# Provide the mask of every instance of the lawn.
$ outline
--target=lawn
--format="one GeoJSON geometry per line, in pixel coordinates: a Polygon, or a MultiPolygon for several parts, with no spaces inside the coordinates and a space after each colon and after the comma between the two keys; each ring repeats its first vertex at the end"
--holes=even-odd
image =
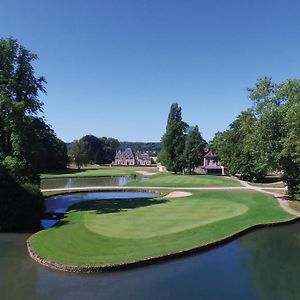
{"type": "Polygon", "coordinates": [[[157,187],[222,187],[237,186],[241,186],[239,182],[230,178],[226,177],[219,176],[205,175],[177,175],[169,173],[162,173],[153,175],[145,180],[130,182],[126,186],[134,186],[157,187]]]}
{"type": "Polygon", "coordinates": [[[105,200],[81,203],[75,206],[68,212],[63,220],[55,227],[39,232],[31,237],[32,248],[41,256],[57,262],[80,265],[100,265],[121,263],[169,253],[204,245],[224,238],[256,224],[267,223],[289,220],[293,218],[281,209],[276,199],[268,195],[252,191],[194,191],[192,196],[181,198],[164,199],[166,198],[125,200],[105,200]]]}
{"type": "Polygon", "coordinates": [[[68,169],[58,172],[49,173],[45,173],[40,175],[41,179],[60,178],[68,178],[89,177],[95,177],[116,176],[131,176],[136,174],[134,170],[135,169],[123,167],[125,168],[119,167],[98,167],[100,168],[86,169],[68,169]]]}

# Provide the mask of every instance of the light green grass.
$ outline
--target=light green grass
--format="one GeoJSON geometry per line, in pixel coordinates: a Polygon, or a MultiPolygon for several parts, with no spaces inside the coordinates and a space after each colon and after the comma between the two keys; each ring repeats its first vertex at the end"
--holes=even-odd
{"type": "Polygon", "coordinates": [[[40,175],[41,179],[56,178],[68,178],[89,177],[95,177],[116,176],[131,176],[136,174],[134,170],[130,168],[104,167],[100,167],[96,169],[80,169],[82,170],[74,169],[68,169],[60,172],[46,173],[40,175]]]}
{"type": "Polygon", "coordinates": [[[256,192],[250,191],[195,191],[192,196],[183,198],[165,199],[153,199],[113,200],[89,202],[82,203],[74,207],[61,222],[58,226],[34,234],[31,238],[33,248],[40,256],[57,262],[80,265],[100,265],[126,262],[169,253],[204,245],[224,238],[256,224],[267,223],[289,220],[293,218],[281,209],[276,199],[271,196],[256,192]]]}
{"type": "Polygon", "coordinates": [[[158,235],[164,235],[174,233],[195,227],[215,222],[224,219],[245,213],[248,209],[246,205],[225,200],[212,202],[210,199],[204,199],[200,202],[178,199],[159,204],[152,207],[142,207],[138,209],[134,209],[130,210],[126,213],[104,214],[100,219],[97,213],[86,214],[84,220],[84,225],[91,231],[109,237],[132,239],[154,237],[158,235]],[[129,222],[132,218],[136,222],[129,222]],[[149,227],[145,224],[151,224],[149,227]],[[114,226],[111,224],[117,224],[114,226]]]}
{"type": "Polygon", "coordinates": [[[220,176],[204,175],[177,175],[169,173],[162,173],[161,174],[157,174],[151,176],[145,180],[129,182],[126,186],[134,186],[157,187],[219,187],[238,186],[242,186],[239,182],[230,178],[220,176]]]}

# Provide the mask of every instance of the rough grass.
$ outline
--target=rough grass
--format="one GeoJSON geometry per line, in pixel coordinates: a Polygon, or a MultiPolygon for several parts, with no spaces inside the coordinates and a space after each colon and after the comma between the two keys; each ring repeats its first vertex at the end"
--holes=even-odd
{"type": "Polygon", "coordinates": [[[299,212],[300,212],[300,201],[292,200],[294,201],[289,201],[289,206],[293,209],[299,212]]]}
{"type": "Polygon", "coordinates": [[[283,196],[286,196],[287,195],[287,191],[284,189],[261,189],[264,191],[274,193],[279,194],[283,196]]]}
{"type": "Polygon", "coordinates": [[[167,173],[163,173],[159,174],[153,175],[146,180],[130,182],[126,186],[134,186],[157,187],[223,187],[238,186],[242,185],[237,181],[227,177],[207,175],[178,175],[167,173]]]}
{"type": "Polygon", "coordinates": [[[57,262],[80,265],[100,265],[126,262],[165,254],[206,244],[226,237],[257,224],[289,220],[293,218],[281,209],[276,199],[271,196],[256,192],[232,191],[197,191],[191,196],[183,198],[165,199],[157,199],[117,200],[80,203],[68,212],[65,218],[55,227],[39,232],[31,237],[33,249],[41,256],[57,262]]]}

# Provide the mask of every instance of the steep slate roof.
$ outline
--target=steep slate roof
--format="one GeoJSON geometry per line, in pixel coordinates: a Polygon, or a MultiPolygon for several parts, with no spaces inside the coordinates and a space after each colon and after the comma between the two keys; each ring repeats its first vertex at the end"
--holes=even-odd
{"type": "Polygon", "coordinates": [[[128,148],[122,153],[123,157],[124,157],[128,159],[134,159],[134,155],[131,149],[132,148],[128,148]]]}

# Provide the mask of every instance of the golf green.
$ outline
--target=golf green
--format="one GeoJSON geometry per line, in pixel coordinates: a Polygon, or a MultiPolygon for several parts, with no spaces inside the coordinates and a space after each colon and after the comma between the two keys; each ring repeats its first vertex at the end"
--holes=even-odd
{"type": "Polygon", "coordinates": [[[256,192],[250,191],[194,191],[192,196],[181,198],[173,198],[113,200],[104,200],[81,203],[72,207],[63,220],[56,226],[34,234],[30,239],[33,250],[41,257],[60,263],[80,265],[96,265],[119,264],[180,251],[208,244],[225,238],[245,229],[257,224],[266,224],[290,220],[294,218],[281,209],[276,199],[271,196],[256,192]]]}

